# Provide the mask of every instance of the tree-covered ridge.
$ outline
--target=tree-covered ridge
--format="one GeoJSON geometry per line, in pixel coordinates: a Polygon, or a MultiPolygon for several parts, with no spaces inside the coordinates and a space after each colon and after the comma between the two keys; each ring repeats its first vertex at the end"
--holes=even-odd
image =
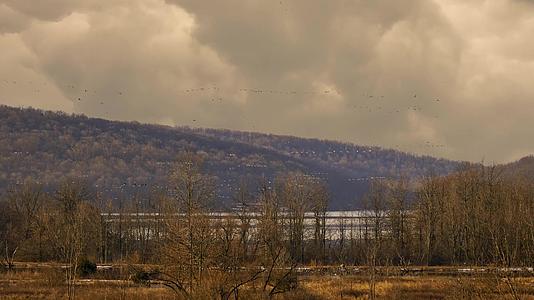
{"type": "Polygon", "coordinates": [[[301,159],[311,160],[345,169],[357,176],[368,177],[397,177],[406,176],[412,178],[418,178],[428,174],[443,175],[449,174],[457,169],[460,163],[444,159],[427,156],[421,156],[390,149],[385,149],[374,146],[363,146],[335,141],[315,139],[308,139],[290,136],[286,136],[249,132],[234,131],[221,129],[181,128],[181,129],[229,141],[236,141],[274,150],[289,156],[301,159]]]}
{"type": "Polygon", "coordinates": [[[508,164],[498,165],[497,167],[498,171],[503,173],[506,177],[520,177],[532,180],[534,179],[534,155],[530,155],[524,157],[517,161],[508,164]]]}
{"type": "Polygon", "coordinates": [[[460,163],[427,157],[421,157],[395,151],[319,140],[222,130],[205,130],[142,124],[135,122],[120,122],[28,108],[15,108],[0,105],[0,193],[4,193],[11,187],[28,179],[41,182],[51,187],[55,186],[65,178],[80,178],[97,187],[104,197],[117,200],[118,195],[133,195],[151,188],[165,185],[170,166],[180,152],[188,151],[203,155],[206,159],[206,170],[216,177],[218,201],[221,205],[229,203],[240,178],[247,177],[253,182],[263,177],[270,181],[276,174],[289,171],[299,171],[323,178],[327,182],[331,195],[331,208],[338,209],[350,208],[359,205],[358,200],[367,190],[368,183],[376,178],[397,176],[401,174],[414,178],[430,172],[436,174],[448,174],[457,167],[460,163]]]}

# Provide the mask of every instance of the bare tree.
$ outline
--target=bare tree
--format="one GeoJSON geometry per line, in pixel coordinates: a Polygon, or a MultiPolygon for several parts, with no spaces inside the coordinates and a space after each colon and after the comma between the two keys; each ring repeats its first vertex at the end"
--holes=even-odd
{"type": "Polygon", "coordinates": [[[369,192],[366,197],[366,207],[369,212],[371,218],[365,218],[365,224],[366,228],[370,228],[370,236],[366,236],[365,247],[365,252],[368,268],[369,266],[369,291],[370,299],[376,299],[376,268],[382,258],[378,255],[382,253],[383,239],[387,209],[386,191],[387,191],[385,183],[381,181],[376,181],[371,184],[369,192]]]}
{"type": "Polygon", "coordinates": [[[214,187],[213,178],[202,173],[203,158],[190,152],[180,155],[170,175],[169,181],[171,185],[170,194],[171,201],[167,205],[166,234],[163,239],[162,251],[166,265],[170,267],[166,273],[179,293],[190,298],[196,287],[201,286],[203,281],[203,273],[209,260],[209,248],[212,244],[213,238],[213,231],[211,227],[209,216],[210,202],[214,195],[214,187]]]}
{"type": "Polygon", "coordinates": [[[80,258],[89,254],[89,249],[96,249],[97,238],[99,230],[98,225],[98,217],[99,213],[97,209],[88,203],[90,195],[85,185],[77,181],[71,180],[67,180],[60,186],[55,195],[58,207],[57,213],[51,224],[52,234],[60,250],[60,254],[63,261],[67,263],[66,271],[67,293],[69,299],[75,298],[75,284],[80,258]]]}
{"type": "MultiPolygon", "coordinates": [[[[8,193],[6,206],[3,212],[3,217],[5,221],[4,228],[2,235],[3,246],[5,246],[5,254],[4,259],[8,268],[11,268],[17,251],[22,247],[27,249],[21,249],[26,252],[34,252],[34,244],[25,248],[25,244],[31,241],[34,236],[40,234],[39,212],[43,205],[45,197],[40,184],[36,184],[32,182],[26,182],[8,193]]],[[[40,255],[41,246],[40,242],[38,245],[40,255]]]]}
{"type": "Polygon", "coordinates": [[[265,271],[263,277],[262,292],[266,294],[270,298],[277,294],[285,292],[295,287],[297,281],[294,272],[296,264],[286,247],[287,243],[284,239],[284,219],[281,212],[282,205],[280,197],[272,187],[263,182],[260,187],[259,199],[260,209],[260,214],[258,222],[259,240],[261,252],[259,259],[262,267],[265,271]]]}
{"type": "Polygon", "coordinates": [[[409,261],[411,251],[409,247],[411,238],[410,228],[411,228],[409,213],[408,192],[409,194],[408,184],[405,178],[402,178],[393,182],[388,182],[388,205],[387,215],[389,223],[389,231],[393,245],[394,254],[396,258],[396,262],[402,265],[407,265],[409,261]]]}
{"type": "Polygon", "coordinates": [[[284,216],[288,223],[288,248],[293,259],[302,263],[304,260],[304,253],[303,249],[304,245],[304,220],[305,214],[311,202],[311,195],[308,184],[309,178],[305,175],[301,173],[294,173],[283,176],[277,177],[278,189],[279,187],[278,194],[285,209],[284,216]]]}
{"type": "Polygon", "coordinates": [[[235,211],[236,215],[239,220],[239,243],[241,247],[241,256],[243,261],[247,261],[249,254],[249,246],[251,238],[252,233],[251,235],[253,216],[255,209],[253,201],[253,197],[250,192],[246,181],[242,179],[239,186],[235,196],[234,200],[236,207],[235,211]]]}
{"type": "Polygon", "coordinates": [[[329,198],[328,191],[325,184],[319,180],[313,187],[311,209],[313,213],[314,219],[314,246],[315,260],[320,261],[324,264],[326,260],[326,217],[328,205],[329,198]]]}

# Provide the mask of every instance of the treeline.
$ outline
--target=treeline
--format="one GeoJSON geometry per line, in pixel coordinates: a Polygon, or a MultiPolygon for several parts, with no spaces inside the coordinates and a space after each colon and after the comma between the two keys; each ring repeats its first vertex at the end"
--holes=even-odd
{"type": "Polygon", "coordinates": [[[73,294],[75,277],[79,275],[80,263],[90,261],[102,263],[128,263],[133,270],[129,278],[139,283],[154,281],[163,284],[185,298],[238,298],[239,289],[245,284],[254,283],[253,293],[269,297],[296,287],[295,269],[304,248],[302,215],[311,207],[316,211],[318,224],[315,245],[324,245],[324,218],[328,197],[325,186],[318,179],[299,173],[277,177],[276,183],[262,182],[255,199],[244,182],[239,188],[234,201],[240,206],[235,217],[213,220],[212,216],[215,191],[215,178],[202,172],[203,156],[185,152],[174,165],[168,179],[169,185],[165,190],[157,188],[151,191],[149,200],[140,197],[119,203],[119,209],[114,212],[111,205],[98,197],[98,192],[91,192],[83,182],[76,180],[65,181],[53,193],[44,193],[40,185],[28,182],[11,191],[1,203],[0,238],[5,249],[4,266],[9,270],[17,260],[62,262],[71,267],[65,269],[69,290],[69,296],[73,294]],[[288,214],[289,218],[282,218],[282,214],[288,214]],[[157,266],[144,268],[138,265],[157,266]]]}
{"type": "Polygon", "coordinates": [[[430,264],[446,263],[451,264],[466,263],[476,265],[498,264],[508,266],[532,266],[534,262],[534,184],[531,179],[524,177],[504,177],[498,168],[478,168],[465,168],[453,175],[443,178],[431,177],[424,180],[418,191],[418,200],[414,207],[416,214],[416,220],[422,234],[419,236],[418,251],[423,262],[430,264]]]}
{"type": "Polygon", "coordinates": [[[203,157],[186,152],[173,164],[166,189],[154,188],[141,195],[120,202],[116,210],[95,191],[91,192],[82,182],[75,180],[64,181],[55,192],[44,193],[39,185],[27,183],[12,191],[0,203],[0,238],[5,249],[4,264],[8,269],[14,260],[57,261],[73,266],[67,269],[68,280],[76,278],[78,262],[88,260],[101,263],[122,262],[137,268],[132,278],[138,281],[158,280],[185,298],[201,296],[227,298],[238,294],[242,286],[252,284],[256,293],[269,296],[294,288],[296,282],[295,267],[299,265],[320,265],[335,264],[376,266],[457,265],[532,266],[534,260],[534,184],[527,180],[500,177],[495,168],[467,167],[447,177],[429,176],[414,185],[406,180],[374,182],[365,199],[366,211],[358,221],[341,218],[329,224],[327,212],[329,192],[325,184],[318,178],[301,173],[280,174],[273,183],[266,180],[254,186],[244,180],[239,184],[233,200],[235,208],[231,217],[214,218],[215,179],[203,171],[203,157]],[[306,213],[313,215],[310,227],[306,222],[306,213]]]}

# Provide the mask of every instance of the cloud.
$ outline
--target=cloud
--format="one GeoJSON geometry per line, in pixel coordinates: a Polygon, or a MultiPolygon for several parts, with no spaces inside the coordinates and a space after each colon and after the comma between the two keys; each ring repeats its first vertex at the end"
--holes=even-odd
{"type": "MultiPolygon", "coordinates": [[[[412,151],[411,144],[425,145],[426,134],[422,132],[411,132],[407,141],[405,131],[413,131],[412,118],[428,119],[420,111],[415,117],[412,108],[424,105],[422,101],[448,95],[460,62],[462,41],[443,15],[438,5],[428,1],[408,1],[395,5],[385,1],[281,1],[252,1],[244,4],[239,1],[212,2],[169,0],[194,16],[197,23],[193,32],[196,39],[214,49],[241,72],[245,85],[273,89],[305,91],[316,91],[315,86],[329,86],[334,93],[316,93],[311,96],[304,94],[294,97],[254,95],[247,102],[246,110],[250,115],[257,111],[269,112],[258,120],[262,130],[310,136],[316,136],[391,146],[405,144],[412,151]]],[[[423,113],[437,113],[432,105],[423,113]]]]}
{"type": "Polygon", "coordinates": [[[530,15],[533,1],[521,0],[470,1],[450,0],[409,0],[397,3],[383,0],[369,1],[341,1],[301,0],[282,1],[114,0],[56,0],[41,4],[28,0],[0,0],[0,47],[7,50],[0,71],[0,80],[41,82],[40,92],[31,84],[25,87],[6,84],[0,85],[0,102],[13,105],[27,105],[78,112],[114,119],[259,131],[343,140],[363,144],[371,144],[457,159],[499,161],[515,159],[534,150],[534,143],[527,137],[533,124],[534,92],[528,76],[534,71],[534,43],[527,37],[534,36],[534,20],[530,15]]]}
{"type": "MultiPolygon", "coordinates": [[[[45,21],[58,21],[74,12],[89,9],[95,9],[103,6],[103,1],[95,0],[51,0],[43,1],[21,0],[2,0],[1,2],[15,10],[34,19],[45,21]]],[[[110,0],[107,5],[118,2],[120,0],[110,0]]]]}
{"type": "Polygon", "coordinates": [[[0,33],[4,34],[5,33],[11,33],[18,32],[26,27],[29,23],[29,19],[20,13],[5,4],[0,4],[0,33]]]}

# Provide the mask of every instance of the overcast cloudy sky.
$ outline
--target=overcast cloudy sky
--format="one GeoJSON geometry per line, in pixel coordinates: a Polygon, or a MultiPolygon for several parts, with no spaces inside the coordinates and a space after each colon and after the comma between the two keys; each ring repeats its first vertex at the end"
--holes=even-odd
{"type": "Polygon", "coordinates": [[[0,0],[0,104],[35,107],[79,113],[112,119],[257,131],[341,140],[366,145],[376,145],[448,158],[492,162],[506,162],[534,152],[534,0],[412,0],[395,1],[375,0],[246,0],[205,1],[194,0],[0,0]]]}

